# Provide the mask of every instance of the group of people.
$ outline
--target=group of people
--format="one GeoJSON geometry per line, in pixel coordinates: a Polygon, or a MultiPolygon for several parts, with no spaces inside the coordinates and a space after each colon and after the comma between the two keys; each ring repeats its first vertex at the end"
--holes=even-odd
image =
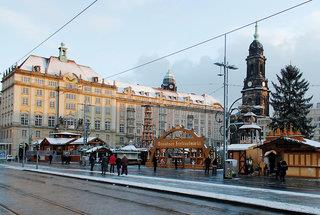
{"type": "Polygon", "coordinates": [[[204,160],[205,168],[205,174],[209,174],[210,167],[212,164],[212,175],[215,174],[216,174],[217,170],[217,158],[215,158],[212,160],[209,156],[204,160]]]}
{"type": "MultiPolygon", "coordinates": [[[[118,176],[119,176],[123,174],[128,174],[128,159],[125,154],[122,158],[117,157],[117,155],[115,154],[110,154],[109,156],[103,155],[104,156],[100,157],[101,169],[101,174],[104,175],[105,175],[108,170],[108,166],[110,165],[110,170],[109,168],[110,173],[114,173],[115,172],[115,168],[116,166],[118,176]]],[[[96,162],[96,158],[91,154],[89,158],[89,161],[91,168],[90,170],[93,171],[96,162]]]]}

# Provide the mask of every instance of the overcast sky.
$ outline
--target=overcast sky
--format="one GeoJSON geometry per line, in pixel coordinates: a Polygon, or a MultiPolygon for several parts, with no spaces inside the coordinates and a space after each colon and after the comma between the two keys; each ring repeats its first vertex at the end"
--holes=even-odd
{"type": "MultiPolygon", "coordinates": [[[[219,1],[209,0],[196,1],[192,0],[100,0],[69,26],[38,49],[32,54],[48,57],[58,55],[58,48],[61,42],[65,43],[68,48],[68,58],[73,59],[80,64],[90,66],[104,77],[109,76],[158,57],[196,43],[302,2],[295,0],[288,0],[284,1],[274,0],[263,1],[253,0],[236,1],[232,0],[219,1]]],[[[311,84],[309,94],[314,96],[313,102],[320,102],[319,92],[320,88],[319,54],[320,50],[320,2],[315,0],[310,3],[278,16],[259,23],[259,39],[264,47],[264,52],[267,59],[266,68],[266,75],[270,82],[276,80],[276,75],[285,65],[290,63],[299,67],[304,76],[311,84]]],[[[0,57],[0,71],[4,70],[21,57],[34,46],[54,31],[92,1],[86,0],[57,0],[53,1],[33,0],[7,0],[0,3],[1,50],[0,57]]],[[[210,42],[198,47],[111,79],[154,86],[160,86],[164,75],[169,68],[173,70],[177,81],[178,91],[212,94],[216,98],[222,102],[223,90],[219,89],[222,85],[223,79],[217,75],[220,70],[212,63],[223,60],[223,38],[210,42]]],[[[248,54],[248,48],[253,39],[254,25],[229,35],[227,39],[227,60],[240,69],[229,73],[230,91],[230,103],[240,96],[246,69],[245,59],[248,54]]]]}

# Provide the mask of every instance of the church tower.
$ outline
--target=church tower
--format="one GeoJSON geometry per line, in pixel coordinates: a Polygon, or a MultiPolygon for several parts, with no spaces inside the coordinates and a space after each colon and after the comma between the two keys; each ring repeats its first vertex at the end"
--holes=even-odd
{"type": "Polygon", "coordinates": [[[244,85],[242,91],[242,112],[246,113],[247,112],[252,112],[259,116],[269,116],[269,93],[270,91],[268,87],[268,81],[265,76],[265,65],[266,59],[263,53],[263,45],[259,42],[258,37],[258,27],[256,22],[255,29],[254,39],[249,48],[249,54],[246,59],[247,65],[247,72],[246,77],[244,80],[244,85]]]}
{"type": "Polygon", "coordinates": [[[165,76],[163,80],[163,82],[161,86],[162,89],[168,90],[176,92],[177,90],[177,88],[175,78],[171,70],[169,69],[165,76]]]}

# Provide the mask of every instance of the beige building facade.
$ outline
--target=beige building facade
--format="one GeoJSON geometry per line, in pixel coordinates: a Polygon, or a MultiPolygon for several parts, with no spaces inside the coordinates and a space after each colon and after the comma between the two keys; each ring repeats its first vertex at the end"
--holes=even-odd
{"type": "Polygon", "coordinates": [[[154,136],[159,137],[161,133],[176,125],[181,125],[189,129],[194,129],[197,134],[206,136],[206,143],[213,146],[221,143],[222,137],[219,131],[222,123],[214,119],[217,113],[222,111],[221,104],[209,95],[199,95],[177,92],[173,73],[169,70],[164,79],[162,86],[158,88],[123,83],[104,79],[89,67],[78,64],[74,61],[67,58],[67,49],[62,43],[57,57],[47,58],[31,55],[20,65],[10,69],[3,74],[2,81],[2,93],[0,111],[1,116],[0,125],[0,143],[12,143],[12,150],[11,154],[16,155],[20,143],[30,143],[48,136],[52,133],[59,131],[67,131],[82,134],[87,121],[88,123],[88,135],[99,137],[113,147],[125,145],[132,141],[138,145],[142,141],[142,137],[146,105],[151,106],[153,123],[154,136]]]}

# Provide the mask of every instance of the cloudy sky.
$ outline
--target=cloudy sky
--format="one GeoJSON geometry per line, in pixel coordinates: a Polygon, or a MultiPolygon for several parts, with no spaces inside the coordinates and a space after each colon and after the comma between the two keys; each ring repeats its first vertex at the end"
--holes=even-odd
{"type": "MultiPolygon", "coordinates": [[[[33,54],[47,57],[52,56],[57,56],[59,43],[64,42],[68,48],[68,57],[80,64],[90,66],[104,77],[112,75],[153,59],[225,32],[239,26],[246,24],[302,2],[304,0],[288,0],[284,1],[274,0],[263,1],[259,0],[245,0],[241,1],[227,0],[223,1],[205,0],[198,1],[190,0],[100,0],[74,22],[39,48],[33,54]]],[[[309,94],[314,96],[313,102],[320,102],[319,92],[320,88],[319,54],[320,50],[320,2],[315,0],[310,3],[278,16],[259,23],[259,39],[264,46],[265,54],[267,59],[266,70],[266,75],[269,81],[275,81],[277,73],[287,64],[297,65],[311,84],[309,94]]],[[[7,0],[0,3],[1,50],[0,57],[0,71],[4,71],[9,66],[15,62],[28,51],[89,4],[90,0],[57,0],[53,1],[33,0],[7,0]]],[[[219,69],[212,63],[223,60],[223,39],[221,38],[198,47],[122,75],[111,78],[117,80],[154,86],[160,86],[164,75],[169,68],[173,70],[176,77],[179,91],[210,94],[221,101],[223,97],[222,78],[218,76],[219,69]]],[[[246,69],[245,59],[248,54],[248,48],[253,39],[254,25],[227,36],[227,60],[240,69],[229,73],[230,91],[230,103],[241,96],[241,91],[246,69]]]]}

